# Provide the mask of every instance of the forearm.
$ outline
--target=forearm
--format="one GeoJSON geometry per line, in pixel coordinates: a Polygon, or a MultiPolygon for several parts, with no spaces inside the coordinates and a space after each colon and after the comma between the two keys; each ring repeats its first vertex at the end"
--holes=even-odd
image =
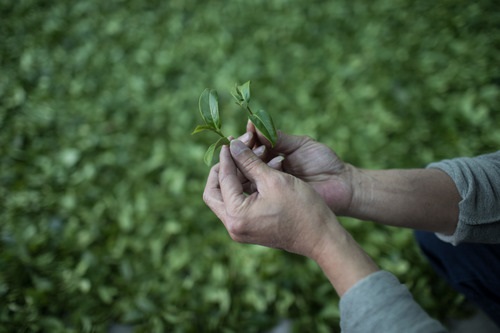
{"type": "Polygon", "coordinates": [[[352,186],[353,190],[352,199],[345,215],[361,219],[368,220],[390,225],[450,234],[456,229],[458,218],[459,209],[458,205],[461,199],[455,184],[447,174],[437,169],[381,170],[367,170],[357,169],[352,167],[352,186]]]}
{"type": "Polygon", "coordinates": [[[317,262],[340,297],[355,284],[367,276],[379,270],[378,266],[374,262],[363,250],[346,230],[341,227],[337,222],[329,224],[330,228],[323,233],[322,241],[318,242],[319,246],[315,247],[315,251],[310,257],[317,262]]]}

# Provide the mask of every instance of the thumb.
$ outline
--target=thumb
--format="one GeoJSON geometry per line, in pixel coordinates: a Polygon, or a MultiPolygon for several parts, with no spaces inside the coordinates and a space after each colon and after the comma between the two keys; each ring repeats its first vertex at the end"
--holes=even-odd
{"type": "Polygon", "coordinates": [[[271,144],[268,139],[264,137],[264,136],[261,132],[257,130],[257,136],[260,142],[269,148],[274,152],[279,154],[283,154],[287,155],[292,153],[301,147],[309,138],[304,136],[291,135],[287,134],[282,131],[278,130],[277,135],[278,137],[275,145],[271,149],[271,144]]]}
{"type": "Polygon", "coordinates": [[[254,183],[257,183],[262,174],[271,169],[240,140],[232,140],[230,143],[230,151],[234,161],[238,168],[243,174],[247,179],[254,183]]]}

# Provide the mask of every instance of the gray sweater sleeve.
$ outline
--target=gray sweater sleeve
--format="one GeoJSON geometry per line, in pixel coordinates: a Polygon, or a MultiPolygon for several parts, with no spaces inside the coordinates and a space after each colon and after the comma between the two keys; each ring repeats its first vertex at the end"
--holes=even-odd
{"type": "Polygon", "coordinates": [[[342,333],[360,333],[371,332],[398,333],[402,332],[413,333],[429,333],[446,332],[445,328],[437,321],[431,318],[414,300],[407,288],[399,282],[395,276],[386,271],[379,271],[366,277],[358,282],[345,293],[340,300],[341,327],[342,333]]]}
{"type": "Polygon", "coordinates": [[[442,240],[456,245],[462,242],[493,243],[500,243],[500,151],[497,152],[472,158],[458,158],[430,164],[427,168],[436,168],[441,170],[448,174],[455,183],[462,199],[459,204],[459,219],[455,233],[450,236],[442,234],[436,234],[442,240]]]}

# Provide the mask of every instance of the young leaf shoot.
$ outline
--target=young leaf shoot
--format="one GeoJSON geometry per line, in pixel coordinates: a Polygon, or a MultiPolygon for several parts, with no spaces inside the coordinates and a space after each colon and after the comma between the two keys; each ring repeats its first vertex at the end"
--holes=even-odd
{"type": "MultiPolygon", "coordinates": [[[[226,144],[229,144],[229,139],[221,132],[221,119],[219,114],[218,97],[216,90],[206,88],[201,94],[199,100],[199,110],[205,124],[197,126],[191,134],[195,134],[206,131],[211,131],[217,134],[219,138],[216,142],[209,146],[204,157],[204,161],[209,167],[212,163],[213,157],[217,149],[226,144]]],[[[271,117],[266,111],[262,110],[255,112],[251,110],[249,105],[250,99],[250,81],[240,85],[236,85],[235,93],[232,94],[236,101],[248,114],[248,118],[255,126],[270,142],[273,147],[277,139],[277,132],[271,117]]]]}
{"type": "Polygon", "coordinates": [[[276,143],[277,137],[277,132],[272,119],[270,115],[264,110],[258,110],[257,112],[253,112],[250,107],[249,104],[251,96],[250,91],[250,81],[248,81],[242,85],[236,85],[236,93],[232,95],[236,100],[237,104],[241,106],[245,110],[248,112],[248,118],[254,125],[270,142],[273,147],[276,143]]]}

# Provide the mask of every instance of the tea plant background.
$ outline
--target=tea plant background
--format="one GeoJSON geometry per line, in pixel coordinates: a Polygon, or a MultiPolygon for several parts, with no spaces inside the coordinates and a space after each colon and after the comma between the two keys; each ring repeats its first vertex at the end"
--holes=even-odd
{"type": "MultiPolygon", "coordinates": [[[[105,1],[21,0],[0,2],[0,326],[2,331],[105,332],[114,324],[129,325],[139,332],[262,332],[288,317],[297,332],[325,332],[338,330],[338,298],[314,262],[284,252],[234,243],[200,198],[208,171],[202,157],[213,136],[189,134],[201,119],[197,109],[198,96],[206,86],[218,90],[224,131],[238,136],[245,128],[245,116],[233,102],[229,92],[238,83],[252,80],[253,101],[271,113],[278,127],[289,133],[309,135],[335,149],[344,160],[364,168],[395,168],[422,167],[431,161],[458,156],[470,156],[497,150],[500,144],[499,116],[500,78],[500,14],[498,1],[426,0],[324,1],[250,0],[220,1],[174,0],[168,1],[113,0],[105,1]]],[[[433,275],[415,247],[411,232],[348,219],[341,220],[382,267],[395,273],[410,288],[418,301],[434,316],[441,319],[460,312],[461,299],[433,275]]]]}

